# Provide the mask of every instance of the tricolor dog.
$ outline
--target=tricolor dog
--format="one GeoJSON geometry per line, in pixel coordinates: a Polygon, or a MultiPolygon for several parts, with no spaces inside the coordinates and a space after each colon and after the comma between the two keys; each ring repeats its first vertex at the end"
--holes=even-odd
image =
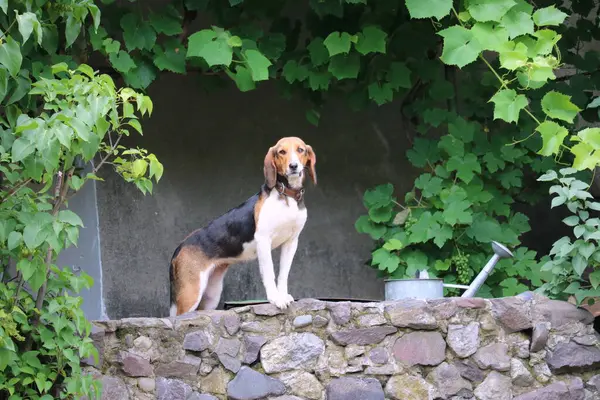
{"type": "Polygon", "coordinates": [[[297,137],[287,137],[279,140],[267,153],[264,160],[264,173],[265,181],[259,192],[237,207],[232,209],[186,237],[173,254],[170,265],[171,317],[199,309],[215,309],[219,303],[226,271],[231,264],[257,259],[268,301],[283,310],[295,299],[288,293],[288,276],[298,244],[298,239],[307,219],[307,212],[304,202],[303,182],[307,174],[316,185],[316,155],[312,148],[297,137]],[[276,284],[271,250],[281,246],[279,273],[276,284]]]}

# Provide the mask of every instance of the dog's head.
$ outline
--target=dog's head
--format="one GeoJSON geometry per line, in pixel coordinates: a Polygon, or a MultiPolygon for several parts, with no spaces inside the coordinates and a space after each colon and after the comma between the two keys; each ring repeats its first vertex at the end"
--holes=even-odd
{"type": "Polygon", "coordinates": [[[307,172],[315,185],[317,183],[317,179],[315,166],[316,162],[316,154],[310,145],[305,144],[303,140],[297,137],[286,137],[279,140],[276,145],[270,148],[265,157],[264,164],[264,173],[267,186],[271,188],[276,185],[276,177],[279,175],[286,177],[292,186],[300,186],[307,172]]]}

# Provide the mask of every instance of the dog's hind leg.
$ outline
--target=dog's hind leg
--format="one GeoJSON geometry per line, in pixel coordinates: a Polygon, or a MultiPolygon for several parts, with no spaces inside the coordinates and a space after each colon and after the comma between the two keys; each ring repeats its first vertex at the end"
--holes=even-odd
{"type": "Polygon", "coordinates": [[[223,285],[223,281],[227,270],[229,266],[228,264],[220,264],[213,269],[209,277],[208,282],[201,301],[199,305],[199,309],[204,310],[212,310],[216,309],[220,301],[223,285]]]}
{"type": "Polygon", "coordinates": [[[176,310],[176,315],[180,315],[197,309],[204,295],[211,273],[214,268],[214,264],[210,262],[204,254],[193,249],[183,248],[173,261],[174,277],[174,295],[175,303],[171,308],[176,310]]]}

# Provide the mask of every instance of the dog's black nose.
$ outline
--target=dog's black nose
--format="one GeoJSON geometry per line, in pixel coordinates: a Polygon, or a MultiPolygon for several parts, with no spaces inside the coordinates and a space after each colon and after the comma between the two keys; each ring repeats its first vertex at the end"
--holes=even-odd
{"type": "Polygon", "coordinates": [[[296,163],[291,163],[290,162],[289,167],[292,170],[296,170],[298,166],[298,164],[296,163]]]}

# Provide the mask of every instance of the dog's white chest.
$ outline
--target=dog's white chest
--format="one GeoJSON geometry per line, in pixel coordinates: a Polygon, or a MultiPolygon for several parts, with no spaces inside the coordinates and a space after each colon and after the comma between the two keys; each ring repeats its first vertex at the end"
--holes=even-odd
{"type": "Polygon", "coordinates": [[[265,201],[260,211],[256,230],[259,235],[264,235],[270,237],[272,241],[272,248],[278,247],[283,243],[295,236],[299,235],[305,224],[307,219],[307,212],[306,208],[300,209],[296,201],[291,198],[287,198],[287,202],[281,199],[276,191],[273,191],[265,201]]]}

